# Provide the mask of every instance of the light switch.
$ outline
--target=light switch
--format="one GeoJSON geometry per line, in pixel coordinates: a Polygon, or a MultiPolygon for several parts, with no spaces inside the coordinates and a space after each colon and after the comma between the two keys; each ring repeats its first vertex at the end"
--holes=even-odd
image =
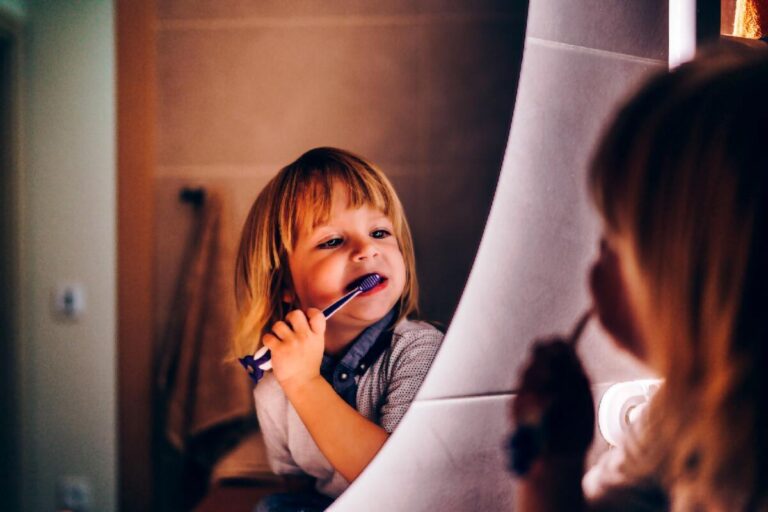
{"type": "Polygon", "coordinates": [[[68,321],[76,321],[81,318],[85,310],[86,304],[85,289],[82,283],[76,282],[63,282],[57,284],[54,288],[52,294],[52,308],[54,316],[58,319],[68,321]]]}

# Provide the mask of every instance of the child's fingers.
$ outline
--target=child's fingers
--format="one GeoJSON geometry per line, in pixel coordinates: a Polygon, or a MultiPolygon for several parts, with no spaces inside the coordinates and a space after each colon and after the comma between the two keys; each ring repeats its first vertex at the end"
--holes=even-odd
{"type": "Polygon", "coordinates": [[[589,381],[571,343],[585,323],[581,318],[570,337],[541,340],[534,344],[530,360],[522,373],[516,397],[511,406],[512,417],[518,427],[533,426],[538,433],[536,451],[531,457],[584,455],[592,440],[594,428],[594,409],[589,381]]]}
{"type": "Polygon", "coordinates": [[[310,329],[307,319],[306,315],[302,311],[297,309],[292,311],[287,314],[285,320],[290,326],[295,333],[299,335],[304,335],[308,333],[310,329]]]}
{"type": "Polygon", "coordinates": [[[271,330],[274,335],[278,338],[283,341],[294,333],[293,329],[286,323],[282,321],[278,321],[272,326],[271,330]]]}
{"type": "Polygon", "coordinates": [[[263,345],[269,349],[274,352],[279,346],[281,344],[279,339],[275,335],[267,333],[262,337],[262,341],[263,345]]]}
{"type": "Polygon", "coordinates": [[[518,424],[527,424],[538,423],[541,419],[544,410],[548,407],[552,400],[550,396],[542,395],[532,391],[525,390],[521,390],[512,403],[512,416],[514,421],[518,424]]]}
{"type": "Polygon", "coordinates": [[[314,308],[309,308],[307,311],[307,315],[309,326],[314,333],[319,334],[323,334],[325,330],[326,324],[326,319],[321,310],[314,308]]]}

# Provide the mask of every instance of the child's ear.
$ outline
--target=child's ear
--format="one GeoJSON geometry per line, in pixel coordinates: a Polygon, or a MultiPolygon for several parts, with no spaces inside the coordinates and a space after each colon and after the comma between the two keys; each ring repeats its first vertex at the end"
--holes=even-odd
{"type": "Polygon", "coordinates": [[[287,304],[292,305],[296,303],[297,299],[293,286],[291,277],[290,272],[286,271],[287,272],[282,273],[280,280],[282,290],[281,295],[282,302],[287,304]]]}

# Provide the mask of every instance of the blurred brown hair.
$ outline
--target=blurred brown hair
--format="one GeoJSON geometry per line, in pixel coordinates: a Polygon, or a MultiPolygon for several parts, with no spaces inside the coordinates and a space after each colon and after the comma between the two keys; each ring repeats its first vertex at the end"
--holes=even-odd
{"type": "Polygon", "coordinates": [[[654,78],[621,110],[607,131],[593,159],[589,180],[592,196],[610,231],[629,235],[644,279],[651,293],[654,336],[647,346],[652,366],[661,372],[666,382],[655,398],[642,458],[651,472],[660,472],[671,492],[672,510],[692,510],[701,505],[726,510],[766,510],[768,503],[768,242],[766,207],[768,199],[768,55],[764,50],[712,50],[694,61],[654,78]]]}

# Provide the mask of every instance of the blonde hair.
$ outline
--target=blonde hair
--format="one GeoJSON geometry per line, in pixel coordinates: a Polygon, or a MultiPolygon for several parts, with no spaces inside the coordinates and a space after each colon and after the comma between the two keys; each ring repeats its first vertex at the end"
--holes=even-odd
{"type": "Polygon", "coordinates": [[[651,294],[652,340],[645,340],[650,362],[666,380],[655,398],[638,463],[645,461],[644,470],[658,474],[670,494],[672,510],[768,510],[768,272],[768,211],[768,59],[765,51],[714,52],[650,81],[620,112],[596,151],[590,174],[592,197],[611,231],[630,235],[643,278],[651,294]]]}
{"type": "Polygon", "coordinates": [[[300,230],[306,226],[314,227],[328,220],[332,204],[332,192],[334,184],[340,184],[347,189],[350,207],[368,205],[383,212],[393,224],[394,233],[405,262],[405,287],[399,302],[399,316],[396,320],[417,315],[418,291],[413,243],[403,208],[391,183],[377,167],[351,152],[335,148],[323,147],[310,150],[285,167],[268,183],[255,200],[243,227],[236,263],[235,287],[239,313],[239,320],[234,339],[235,355],[239,357],[254,353],[260,345],[261,337],[273,323],[284,318],[297,305],[283,303],[283,292],[292,282],[286,258],[294,249],[300,230]]]}

